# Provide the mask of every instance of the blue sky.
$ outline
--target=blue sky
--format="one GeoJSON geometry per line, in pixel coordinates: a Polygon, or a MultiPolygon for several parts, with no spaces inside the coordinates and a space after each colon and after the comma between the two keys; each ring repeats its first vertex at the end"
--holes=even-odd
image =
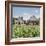
{"type": "Polygon", "coordinates": [[[40,8],[30,7],[13,7],[12,11],[13,9],[13,14],[12,12],[13,16],[17,17],[22,16],[26,19],[33,15],[37,17],[41,16],[40,15],[40,8]]]}

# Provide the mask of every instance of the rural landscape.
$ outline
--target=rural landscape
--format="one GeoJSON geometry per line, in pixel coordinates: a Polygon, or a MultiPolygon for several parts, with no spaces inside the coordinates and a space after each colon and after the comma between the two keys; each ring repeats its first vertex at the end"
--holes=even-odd
{"type": "MultiPolygon", "coordinates": [[[[13,20],[12,20],[12,38],[31,38],[31,37],[40,37],[40,17],[38,17],[38,16],[36,17],[35,14],[31,16],[30,15],[25,14],[22,16],[22,15],[18,15],[18,17],[16,17],[16,15],[12,18],[13,20]],[[25,16],[28,16],[28,17],[25,17],[25,16]],[[30,17],[28,18],[28,17],[30,17]],[[25,17],[25,18],[24,18],[25,17]],[[37,17],[38,17],[38,18],[37,17]]],[[[19,12],[20,12],[22,9],[19,12]]],[[[15,11],[14,12],[15,12],[15,11]]],[[[26,11],[25,11],[26,12],[26,11]]],[[[35,12],[35,11],[34,11],[35,12]]],[[[38,15],[38,14],[37,14],[38,15]]]]}
{"type": "Polygon", "coordinates": [[[40,32],[39,23],[39,19],[35,18],[35,16],[32,16],[31,19],[26,21],[27,20],[23,20],[23,17],[15,18],[13,18],[13,38],[17,38],[20,37],[24,38],[31,37],[36,37],[40,36],[40,32]]]}

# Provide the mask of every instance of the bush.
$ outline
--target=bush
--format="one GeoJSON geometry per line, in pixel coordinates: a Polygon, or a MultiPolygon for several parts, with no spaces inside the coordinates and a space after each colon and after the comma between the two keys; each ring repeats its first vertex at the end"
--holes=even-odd
{"type": "Polygon", "coordinates": [[[21,38],[22,36],[22,38],[35,37],[39,37],[40,35],[40,29],[38,25],[32,25],[34,26],[30,25],[15,25],[17,24],[13,25],[13,29],[12,33],[13,31],[12,36],[14,38],[21,38]]]}

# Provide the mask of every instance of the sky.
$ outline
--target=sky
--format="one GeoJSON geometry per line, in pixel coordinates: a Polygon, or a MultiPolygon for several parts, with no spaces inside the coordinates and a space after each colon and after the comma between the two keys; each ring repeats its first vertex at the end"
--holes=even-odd
{"type": "Polygon", "coordinates": [[[14,7],[12,8],[13,12],[12,13],[13,17],[20,17],[18,16],[23,17],[23,19],[27,20],[28,19],[33,15],[37,17],[38,19],[40,15],[40,8],[30,7],[14,7]]]}

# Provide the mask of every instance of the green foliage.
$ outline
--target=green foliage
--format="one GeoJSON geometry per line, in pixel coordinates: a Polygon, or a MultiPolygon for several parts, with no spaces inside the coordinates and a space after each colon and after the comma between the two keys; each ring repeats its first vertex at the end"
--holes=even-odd
{"type": "Polygon", "coordinates": [[[40,30],[39,25],[25,25],[21,24],[21,25],[14,24],[13,26],[12,37],[15,38],[21,38],[22,36],[22,38],[35,37],[39,37],[40,35],[40,30]]]}

